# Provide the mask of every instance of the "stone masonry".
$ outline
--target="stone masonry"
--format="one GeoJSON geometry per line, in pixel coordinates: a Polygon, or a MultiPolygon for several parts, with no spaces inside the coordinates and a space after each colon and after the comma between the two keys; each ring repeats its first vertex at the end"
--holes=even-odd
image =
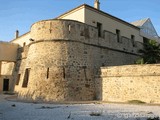
{"type": "Polygon", "coordinates": [[[97,94],[98,92],[100,96],[99,97],[102,101],[121,102],[127,102],[131,101],[136,100],[148,103],[153,103],[160,104],[160,64],[157,64],[153,65],[128,65],[124,66],[106,67],[102,67],[101,70],[101,76],[98,80],[97,78],[97,85],[98,89],[97,94]]]}
{"type": "Polygon", "coordinates": [[[14,76],[16,87],[15,85],[15,90],[18,94],[20,99],[40,100],[47,101],[61,101],[88,100],[92,100],[99,99],[99,96],[96,91],[96,78],[100,73],[100,67],[105,66],[113,66],[118,65],[133,64],[138,57],[140,56],[137,52],[138,49],[142,48],[142,44],[138,42],[133,43],[130,39],[123,36],[121,36],[121,42],[117,42],[117,39],[115,34],[107,31],[103,31],[103,36],[98,38],[98,32],[97,28],[88,25],[83,23],[71,20],[55,20],[50,20],[40,21],[32,25],[30,33],[32,40],[34,41],[27,46],[18,49],[18,54],[17,61],[15,65],[15,69],[14,76]]]}

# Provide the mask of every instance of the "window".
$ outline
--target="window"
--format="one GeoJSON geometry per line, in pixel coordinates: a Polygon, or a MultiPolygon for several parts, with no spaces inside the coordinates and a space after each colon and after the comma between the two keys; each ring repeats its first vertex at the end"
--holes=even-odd
{"type": "Polygon", "coordinates": [[[131,35],[131,41],[134,48],[135,46],[135,36],[133,35],[131,35]]]}
{"type": "Polygon", "coordinates": [[[116,29],[116,32],[117,42],[121,42],[120,39],[121,38],[120,34],[120,30],[116,29]]]}
{"type": "Polygon", "coordinates": [[[49,68],[47,68],[47,80],[49,77],[49,68]]]}
{"type": "Polygon", "coordinates": [[[25,71],[24,79],[23,82],[22,87],[27,87],[29,78],[30,70],[30,68],[27,68],[25,71]]]}
{"type": "Polygon", "coordinates": [[[20,78],[21,74],[18,74],[17,78],[16,85],[19,85],[20,78]]]}
{"type": "Polygon", "coordinates": [[[65,72],[65,68],[63,66],[63,76],[64,80],[66,77],[65,72]]]}
{"type": "Polygon", "coordinates": [[[70,34],[71,31],[71,25],[69,23],[68,28],[70,34]]]}
{"type": "Polygon", "coordinates": [[[148,43],[149,39],[144,37],[143,38],[143,42],[144,44],[148,43]]]}
{"type": "Polygon", "coordinates": [[[24,48],[26,46],[26,42],[24,42],[23,45],[24,48]]]}
{"type": "Polygon", "coordinates": [[[98,33],[98,37],[102,37],[102,24],[98,22],[97,23],[98,33]]]}

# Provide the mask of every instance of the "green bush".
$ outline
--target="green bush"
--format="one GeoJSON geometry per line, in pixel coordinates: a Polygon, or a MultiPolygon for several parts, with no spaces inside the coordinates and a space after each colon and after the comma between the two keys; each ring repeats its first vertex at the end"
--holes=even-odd
{"type": "Polygon", "coordinates": [[[146,120],[160,120],[159,117],[155,117],[153,118],[149,118],[146,120]]]}
{"type": "Polygon", "coordinates": [[[159,44],[154,40],[149,40],[145,43],[144,44],[144,49],[140,49],[139,52],[140,53],[142,53],[142,57],[136,61],[136,64],[152,64],[159,63],[160,61],[160,44],[159,44]]]}

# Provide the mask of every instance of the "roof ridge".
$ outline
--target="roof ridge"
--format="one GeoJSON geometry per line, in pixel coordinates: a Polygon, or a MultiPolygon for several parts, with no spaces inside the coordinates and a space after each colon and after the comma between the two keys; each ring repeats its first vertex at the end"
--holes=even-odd
{"type": "Polygon", "coordinates": [[[56,19],[61,19],[61,17],[62,17],[69,13],[73,12],[73,11],[78,9],[82,7],[86,8],[90,8],[95,11],[103,14],[104,15],[106,15],[112,18],[113,19],[117,20],[128,25],[137,29],[138,29],[140,28],[130,23],[119,18],[112,15],[101,10],[98,10],[92,6],[89,5],[84,3],[85,4],[83,4],[68,11],[55,18],[56,19]]]}
{"type": "Polygon", "coordinates": [[[140,19],[132,22],[130,23],[136,26],[140,26],[144,25],[144,24],[147,20],[151,20],[150,19],[149,17],[147,18],[140,19]]]}

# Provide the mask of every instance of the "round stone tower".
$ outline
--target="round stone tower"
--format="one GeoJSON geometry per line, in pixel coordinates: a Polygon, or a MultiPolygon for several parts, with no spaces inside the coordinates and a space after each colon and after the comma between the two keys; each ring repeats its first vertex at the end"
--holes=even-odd
{"type": "Polygon", "coordinates": [[[96,35],[95,28],[76,21],[66,20],[48,20],[42,21],[36,23],[31,26],[31,39],[34,40],[29,46],[28,55],[26,61],[26,68],[29,69],[29,76],[26,95],[23,95],[27,98],[35,100],[54,101],[56,100],[61,101],[89,100],[93,100],[95,97],[95,92],[94,69],[94,59],[92,59],[93,55],[92,50],[94,48],[88,46],[87,43],[88,37],[96,35]],[[93,31],[91,32],[88,31],[93,31]]]}

